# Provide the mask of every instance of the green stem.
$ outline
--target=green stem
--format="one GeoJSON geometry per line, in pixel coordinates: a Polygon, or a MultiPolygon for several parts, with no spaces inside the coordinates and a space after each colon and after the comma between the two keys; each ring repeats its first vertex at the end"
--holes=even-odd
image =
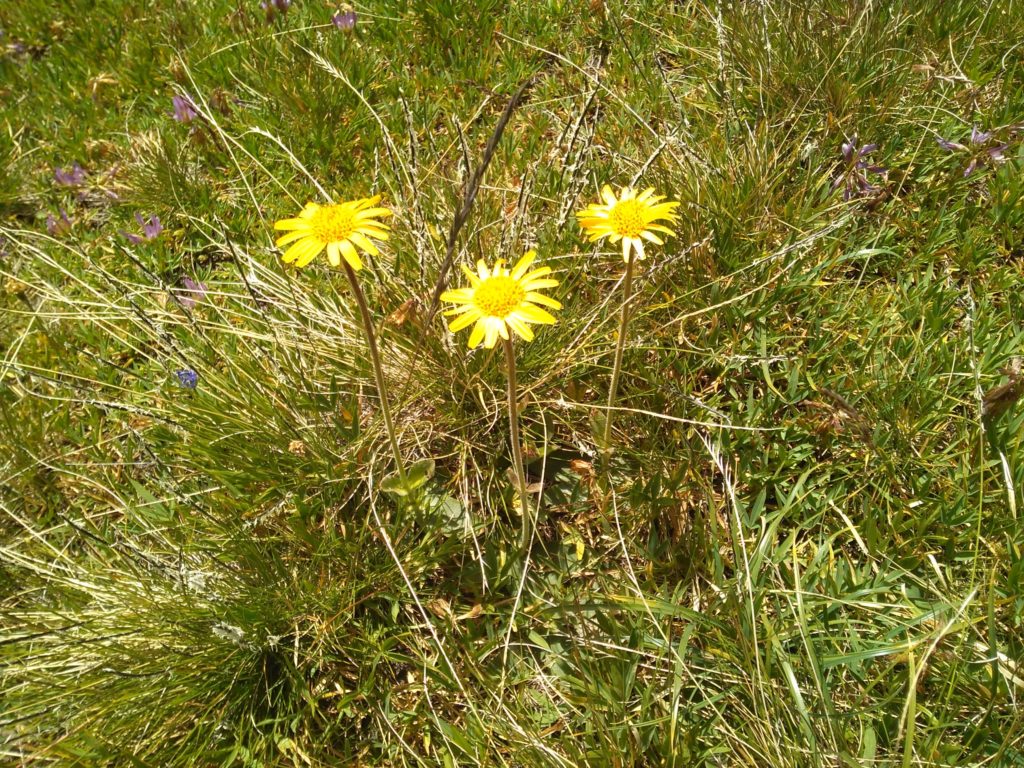
{"type": "Polygon", "coordinates": [[[367,304],[356,275],[351,266],[343,258],[342,263],[358,306],[369,349],[383,418],[394,456],[399,477],[404,486],[406,480],[406,476],[404,464],[390,410],[386,385],[377,345],[373,323],[367,304]]]}
{"type": "Polygon", "coordinates": [[[529,509],[525,472],[522,455],[519,427],[517,384],[514,350],[511,338],[503,340],[505,352],[508,383],[508,406],[513,459],[517,480],[520,499],[522,519],[522,530],[521,547],[524,552],[528,551],[532,534],[532,518],[529,509]]]}
{"type": "Polygon", "coordinates": [[[612,409],[615,405],[624,351],[632,290],[632,281],[634,261],[634,255],[632,251],[626,265],[626,270],[623,283],[623,297],[618,334],[607,405],[602,444],[602,468],[607,472],[611,451],[612,409]]]}

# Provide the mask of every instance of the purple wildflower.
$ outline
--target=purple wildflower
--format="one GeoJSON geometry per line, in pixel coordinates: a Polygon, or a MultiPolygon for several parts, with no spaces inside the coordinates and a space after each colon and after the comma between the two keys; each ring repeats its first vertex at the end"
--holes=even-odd
{"type": "Polygon", "coordinates": [[[193,103],[189,97],[181,95],[174,95],[172,99],[173,115],[173,119],[181,123],[188,123],[197,118],[198,114],[193,103]]]}
{"type": "Polygon", "coordinates": [[[993,146],[987,146],[992,142],[994,131],[980,131],[977,126],[972,126],[970,137],[970,146],[938,137],[937,142],[946,151],[960,151],[973,153],[968,165],[962,174],[965,179],[985,164],[1001,162],[1005,159],[1004,154],[1008,147],[1007,143],[999,143],[993,146]]]}
{"type": "Polygon", "coordinates": [[[136,213],[134,218],[142,229],[142,235],[128,232],[125,230],[119,230],[120,234],[132,243],[136,245],[153,240],[162,232],[163,228],[158,216],[152,216],[147,219],[143,219],[142,214],[136,213]]]}
{"type": "Polygon", "coordinates": [[[135,213],[135,219],[143,229],[143,235],[147,241],[154,239],[162,232],[163,228],[157,215],[152,216],[144,221],[140,213],[135,213]]]}
{"type": "Polygon", "coordinates": [[[291,5],[291,0],[263,0],[260,4],[260,8],[264,11],[267,24],[274,22],[277,12],[282,13],[282,16],[287,15],[291,5]]]}
{"type": "Polygon", "coordinates": [[[941,147],[947,151],[960,151],[968,149],[965,145],[938,137],[936,140],[940,147],[941,147]]]}
{"type": "Polygon", "coordinates": [[[970,141],[974,145],[987,143],[992,138],[992,131],[983,132],[978,130],[977,126],[972,126],[970,141]]]}
{"type": "Polygon", "coordinates": [[[55,168],[54,173],[54,177],[57,183],[63,186],[74,187],[81,185],[85,181],[86,175],[84,170],[78,162],[74,162],[72,166],[67,170],[60,167],[55,168]]]}
{"type": "Polygon", "coordinates": [[[196,389],[198,382],[198,375],[196,371],[192,369],[182,369],[174,371],[174,373],[181,387],[192,390],[196,389]]]}
{"type": "Polygon", "coordinates": [[[186,276],[182,281],[185,287],[185,291],[179,292],[178,299],[181,304],[187,309],[191,309],[199,302],[205,299],[207,288],[204,283],[195,281],[186,276]]]}
{"type": "Polygon", "coordinates": [[[350,10],[336,12],[332,17],[332,23],[340,30],[351,30],[355,27],[356,21],[356,14],[354,10],[350,10]]]}
{"type": "Polygon", "coordinates": [[[997,162],[1004,160],[1004,153],[1008,148],[1008,144],[1002,143],[994,147],[988,148],[986,151],[990,159],[997,162]]]}
{"type": "Polygon", "coordinates": [[[834,191],[844,185],[843,199],[848,201],[855,196],[876,193],[881,188],[870,182],[867,177],[868,172],[885,176],[887,169],[883,166],[873,164],[866,158],[878,149],[879,145],[875,143],[858,146],[856,133],[842,145],[841,152],[846,164],[846,168],[833,182],[830,189],[834,191]]]}
{"type": "Polygon", "coordinates": [[[54,237],[66,235],[72,229],[72,223],[65,210],[61,208],[59,218],[55,217],[52,213],[47,215],[46,224],[47,232],[54,237]]]}

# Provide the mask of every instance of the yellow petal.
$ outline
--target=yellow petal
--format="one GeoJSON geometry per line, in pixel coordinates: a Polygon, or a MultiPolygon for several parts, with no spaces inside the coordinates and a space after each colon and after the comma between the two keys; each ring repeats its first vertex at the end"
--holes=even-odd
{"type": "Polygon", "coordinates": [[[530,304],[523,304],[518,308],[514,314],[529,322],[541,324],[552,324],[556,323],[556,319],[546,311],[530,304]]]}
{"type": "Polygon", "coordinates": [[[362,262],[356,250],[348,240],[340,242],[339,246],[343,256],[351,268],[355,271],[359,271],[362,267],[362,262]]]}
{"type": "Polygon", "coordinates": [[[551,273],[551,268],[547,266],[543,266],[524,275],[521,279],[522,282],[527,282],[540,277],[551,273]]]}
{"type": "Polygon", "coordinates": [[[454,316],[462,314],[471,310],[476,309],[472,303],[468,303],[451,309],[445,310],[442,314],[445,316],[454,316]]]}
{"type": "Polygon", "coordinates": [[[275,221],[274,229],[279,230],[308,229],[309,227],[309,222],[303,218],[292,218],[275,221]]]}
{"type": "Polygon", "coordinates": [[[472,311],[468,311],[450,322],[449,326],[449,330],[454,333],[459,331],[467,327],[481,317],[481,311],[471,308],[472,311]]]}
{"type": "Polygon", "coordinates": [[[309,231],[304,229],[298,229],[287,233],[278,238],[274,243],[279,247],[299,239],[309,236],[309,231]]]}
{"type": "Polygon", "coordinates": [[[366,225],[367,224],[360,224],[355,230],[355,231],[372,238],[383,241],[387,241],[390,236],[389,232],[379,228],[366,225]]]}
{"type": "Polygon", "coordinates": [[[530,265],[536,258],[536,251],[531,249],[524,254],[517,262],[511,272],[511,276],[518,281],[525,274],[530,265]]]}
{"type": "Polygon", "coordinates": [[[502,321],[491,318],[484,318],[485,326],[485,333],[484,346],[489,349],[494,348],[498,339],[499,335],[498,329],[494,322],[503,324],[502,321]]]}
{"type": "Polygon", "coordinates": [[[484,337],[486,326],[486,321],[482,317],[476,321],[477,323],[470,335],[468,342],[468,347],[472,349],[476,348],[484,337]]]}
{"type": "Polygon", "coordinates": [[[601,195],[605,202],[609,206],[614,206],[618,201],[611,187],[606,184],[601,188],[601,195]]]}
{"type": "Polygon", "coordinates": [[[652,220],[658,218],[666,218],[673,219],[677,216],[673,211],[681,204],[678,202],[668,202],[651,206],[645,214],[645,216],[652,220]]]}
{"type": "Polygon", "coordinates": [[[327,254],[328,260],[331,266],[336,267],[340,265],[341,254],[339,246],[337,242],[332,242],[327,245],[327,254]]]}
{"type": "Polygon", "coordinates": [[[323,249],[324,245],[318,241],[307,240],[306,242],[310,244],[310,248],[301,254],[295,263],[297,268],[303,268],[309,264],[323,249]]]}
{"type": "Polygon", "coordinates": [[[350,238],[352,241],[366,252],[372,255],[379,255],[379,251],[375,245],[364,235],[359,232],[352,232],[350,238]]]}
{"type": "Polygon", "coordinates": [[[532,291],[547,288],[556,287],[560,283],[554,279],[536,279],[538,280],[522,281],[521,285],[522,288],[527,291],[532,291]]]}
{"type": "Polygon", "coordinates": [[[547,306],[557,310],[562,309],[562,304],[558,301],[545,295],[531,291],[526,294],[525,299],[526,301],[547,306]]]}
{"type": "Polygon", "coordinates": [[[451,289],[443,292],[440,298],[441,301],[462,304],[468,303],[472,301],[473,293],[470,289],[462,288],[458,289],[451,289]]]}
{"type": "Polygon", "coordinates": [[[311,243],[315,243],[315,240],[307,239],[302,239],[289,247],[282,256],[282,260],[286,263],[290,263],[294,261],[309,248],[311,243]]]}
{"type": "MultiPolygon", "coordinates": [[[[360,210],[356,213],[354,218],[358,221],[379,217],[384,217],[393,215],[393,211],[387,208],[376,207],[360,210]]],[[[381,226],[386,226],[388,225],[381,224],[381,226]]]]}
{"type": "Polygon", "coordinates": [[[526,341],[529,342],[534,339],[534,334],[527,324],[518,318],[511,316],[506,321],[509,327],[511,327],[514,332],[526,341]]]}
{"type": "Polygon", "coordinates": [[[648,224],[646,227],[648,230],[661,232],[671,236],[675,236],[676,234],[674,231],[662,225],[656,224],[648,224]]]}

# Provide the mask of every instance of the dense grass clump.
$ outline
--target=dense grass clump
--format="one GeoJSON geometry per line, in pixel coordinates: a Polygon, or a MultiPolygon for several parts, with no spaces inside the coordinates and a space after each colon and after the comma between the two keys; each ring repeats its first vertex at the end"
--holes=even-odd
{"type": "Polygon", "coordinates": [[[1024,481],[1021,351],[1024,346],[1024,16],[1017,2],[757,2],[372,0],[354,5],[238,0],[36,0],[0,6],[0,763],[15,765],[140,766],[1024,766],[1024,527],[1017,507],[1024,481]],[[532,547],[521,546],[522,500],[510,451],[502,350],[469,350],[433,310],[439,283],[459,284],[458,264],[515,260],[530,247],[557,273],[558,321],[515,349],[527,497],[540,506],[532,547]],[[400,449],[416,492],[402,497],[360,316],[344,274],[320,258],[301,271],[284,267],[272,227],[310,202],[377,195],[393,210],[391,239],[358,275],[374,321],[400,449]],[[604,185],[652,187],[680,203],[674,236],[637,265],[617,397],[606,409],[622,299],[622,248],[584,240],[575,218],[604,185]],[[609,412],[612,453],[601,452],[609,412]]]}

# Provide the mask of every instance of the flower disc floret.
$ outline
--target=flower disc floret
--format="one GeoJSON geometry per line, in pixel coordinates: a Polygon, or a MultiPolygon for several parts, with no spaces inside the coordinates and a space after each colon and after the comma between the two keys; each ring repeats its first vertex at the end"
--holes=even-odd
{"type": "Polygon", "coordinates": [[[519,282],[510,276],[498,274],[483,281],[475,290],[474,301],[484,315],[495,317],[504,318],[512,314],[525,298],[526,292],[519,282]]]}
{"type": "Polygon", "coordinates": [[[463,265],[463,269],[470,283],[469,287],[450,290],[442,294],[441,300],[460,305],[443,313],[451,318],[449,329],[455,333],[474,324],[468,343],[469,348],[476,348],[483,340],[485,348],[494,348],[499,338],[510,340],[509,329],[527,342],[535,338],[530,324],[555,324],[555,318],[542,307],[558,310],[562,305],[557,301],[539,292],[543,289],[558,286],[558,281],[549,277],[551,269],[547,266],[529,270],[536,257],[535,251],[529,251],[509,270],[503,260],[498,260],[492,270],[481,259],[475,273],[463,265]]]}
{"type": "Polygon", "coordinates": [[[674,236],[675,232],[660,222],[674,223],[678,217],[674,210],[681,204],[677,201],[661,202],[665,196],[654,195],[654,188],[649,188],[638,194],[633,188],[623,188],[617,197],[610,186],[606,185],[600,190],[603,202],[591,204],[576,214],[580,225],[588,235],[591,242],[606,238],[613,243],[621,241],[624,260],[629,261],[631,252],[635,252],[637,259],[645,258],[644,241],[662,245],[663,241],[658,234],[674,236]]]}
{"type": "Polygon", "coordinates": [[[355,229],[355,219],[352,211],[342,206],[327,206],[319,209],[311,218],[311,232],[323,242],[338,242],[349,239],[355,229]]]}
{"type": "Polygon", "coordinates": [[[609,212],[609,223],[614,229],[625,237],[635,238],[640,236],[647,224],[644,218],[642,206],[634,199],[626,199],[617,203],[609,212]]]}
{"type": "Polygon", "coordinates": [[[283,261],[301,268],[306,266],[320,253],[326,249],[329,263],[337,267],[343,258],[354,271],[362,268],[359,251],[377,256],[379,252],[372,239],[383,241],[388,239],[390,228],[378,219],[392,215],[389,209],[377,206],[382,196],[377,195],[370,198],[325,205],[309,202],[296,218],[278,220],[274,229],[287,231],[275,241],[278,246],[291,244],[283,254],[283,261]]]}

